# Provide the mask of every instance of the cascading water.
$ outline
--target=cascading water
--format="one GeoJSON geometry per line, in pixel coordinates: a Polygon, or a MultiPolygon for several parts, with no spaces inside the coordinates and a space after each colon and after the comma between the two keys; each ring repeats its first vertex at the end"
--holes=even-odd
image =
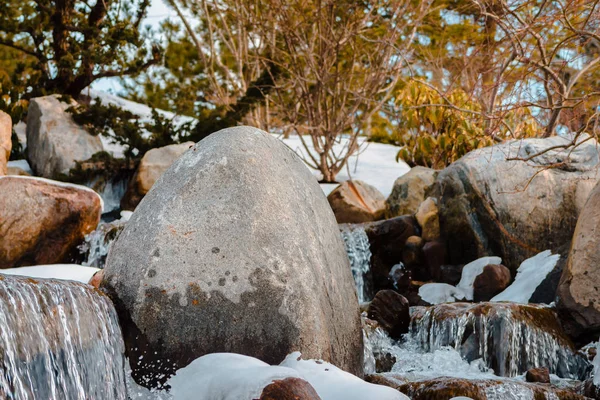
{"type": "Polygon", "coordinates": [[[370,265],[371,253],[369,240],[363,226],[344,226],[341,232],[350,262],[352,273],[354,278],[359,301],[361,303],[369,301],[373,298],[370,282],[370,265]]]}
{"type": "Polygon", "coordinates": [[[37,280],[15,276],[0,275],[0,399],[40,399],[127,400],[124,369],[124,346],[115,310],[109,299],[88,286],[74,282],[47,280],[37,280]]]}
{"type": "Polygon", "coordinates": [[[521,305],[510,303],[452,303],[417,310],[412,314],[410,336],[424,350],[430,352],[449,347],[457,351],[467,361],[482,359],[485,366],[494,370],[496,375],[511,377],[524,373],[530,368],[547,367],[552,373],[564,378],[580,379],[589,373],[589,364],[576,354],[570,342],[561,332],[556,316],[550,308],[530,305],[521,305]]]}
{"type": "Polygon", "coordinates": [[[85,266],[89,266],[99,268],[104,268],[106,258],[111,243],[117,238],[119,234],[124,228],[131,214],[129,211],[121,211],[121,219],[110,222],[101,222],[95,230],[86,236],[84,241],[79,247],[80,253],[85,257],[81,264],[85,266]]]}

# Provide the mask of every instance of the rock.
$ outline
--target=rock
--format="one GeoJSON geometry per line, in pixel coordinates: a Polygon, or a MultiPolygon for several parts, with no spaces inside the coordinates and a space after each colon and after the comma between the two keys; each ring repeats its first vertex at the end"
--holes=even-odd
{"type": "Polygon", "coordinates": [[[321,399],[312,386],[304,380],[299,378],[290,377],[283,379],[274,381],[263,389],[259,400],[321,400],[321,399]]]}
{"type": "Polygon", "coordinates": [[[39,178],[10,176],[0,177],[0,239],[0,268],[7,268],[30,265],[51,264],[66,262],[71,254],[82,241],[85,235],[94,230],[99,222],[103,204],[98,194],[86,187],[61,183],[39,178]]]}
{"type": "Polygon", "coordinates": [[[530,303],[538,303],[549,304],[555,301],[558,287],[562,273],[567,262],[571,242],[569,242],[556,252],[561,256],[554,268],[544,279],[535,290],[529,300],[530,303]]]}
{"type": "Polygon", "coordinates": [[[475,302],[488,301],[493,297],[501,292],[508,287],[511,281],[511,274],[509,269],[502,265],[487,265],[479,275],[475,278],[473,286],[474,290],[473,295],[473,299],[475,302]]]}
{"type": "Polygon", "coordinates": [[[410,322],[409,303],[407,299],[398,293],[392,290],[381,290],[375,296],[369,306],[367,314],[370,319],[378,322],[380,327],[386,331],[394,339],[399,339],[403,333],[407,333],[410,322]]]}
{"type": "Polygon", "coordinates": [[[392,288],[391,283],[389,278],[389,274],[393,266],[401,262],[403,248],[406,241],[410,236],[419,236],[419,228],[415,219],[410,216],[403,216],[372,223],[365,227],[365,230],[369,239],[371,254],[371,269],[375,290],[386,289],[392,288]]]}
{"type": "Polygon", "coordinates": [[[59,94],[31,99],[28,110],[27,121],[27,151],[28,159],[35,174],[47,178],[54,179],[69,173],[70,169],[76,166],[76,161],[82,161],[90,159],[94,153],[103,151],[103,146],[99,137],[91,135],[82,127],[75,123],[66,109],[77,104],[73,101],[69,102],[61,102],[59,94]]]}
{"type": "Polygon", "coordinates": [[[147,194],[154,184],[170,166],[176,160],[186,151],[195,144],[192,142],[186,142],[181,144],[175,144],[149,150],[142,158],[136,172],[130,181],[127,190],[121,201],[121,208],[125,210],[134,210],[144,196],[147,194]]]}
{"type": "Polygon", "coordinates": [[[532,368],[526,372],[526,381],[529,382],[546,383],[550,384],[550,374],[548,368],[539,367],[541,368],[532,368]]]}
{"type": "Polygon", "coordinates": [[[405,245],[403,249],[402,256],[402,260],[405,265],[409,267],[422,264],[424,260],[423,251],[423,246],[425,245],[425,241],[421,237],[417,236],[411,236],[406,240],[405,245]]]}
{"type": "Polygon", "coordinates": [[[439,282],[448,284],[456,286],[460,282],[462,275],[462,271],[465,265],[441,265],[439,268],[440,277],[436,280],[439,282]]]}
{"type": "Polygon", "coordinates": [[[600,330],[600,283],[600,270],[598,266],[600,259],[600,232],[597,227],[600,222],[600,185],[597,185],[592,192],[579,218],[573,238],[566,266],[563,271],[557,292],[558,300],[557,307],[563,319],[565,327],[570,334],[579,337],[583,335],[596,335],[600,330]]]}
{"type": "Polygon", "coordinates": [[[430,197],[428,197],[419,207],[415,215],[416,219],[420,226],[422,231],[422,238],[426,241],[432,241],[438,239],[440,236],[440,228],[438,212],[438,208],[436,204],[436,200],[430,197]]]}
{"type": "Polygon", "coordinates": [[[434,184],[438,171],[420,166],[415,166],[407,173],[396,180],[393,187],[392,192],[386,201],[386,217],[389,218],[416,213],[419,206],[426,198],[434,184]]]}
{"type": "MultiPolygon", "coordinates": [[[[439,240],[426,243],[423,248],[423,252],[427,268],[428,268],[430,277],[438,282],[446,282],[443,278],[443,272],[440,268],[447,263],[447,257],[446,242],[439,240]]],[[[458,278],[460,281],[460,274],[458,278]]]]}
{"type": "Polygon", "coordinates": [[[10,116],[4,112],[0,110],[0,175],[8,175],[7,168],[7,164],[9,160],[11,152],[12,146],[12,121],[10,116]]]}
{"type": "Polygon", "coordinates": [[[552,373],[564,378],[577,379],[587,376],[589,363],[576,351],[573,344],[562,328],[560,321],[554,310],[548,307],[513,303],[454,303],[440,304],[430,307],[416,307],[411,310],[411,332],[417,332],[413,336],[424,351],[432,351],[444,346],[450,346],[457,350],[467,362],[479,359],[483,359],[486,366],[493,369],[496,375],[514,377],[540,365],[546,366],[552,373]]]}
{"type": "Polygon", "coordinates": [[[99,288],[104,276],[104,270],[100,270],[94,274],[88,283],[90,285],[96,288],[99,288]]]}
{"type": "Polygon", "coordinates": [[[19,167],[15,167],[9,166],[7,169],[6,175],[21,176],[31,176],[29,173],[19,167]]]}
{"type": "Polygon", "coordinates": [[[389,278],[394,288],[400,292],[403,293],[408,290],[411,284],[412,278],[412,271],[404,266],[402,263],[400,263],[392,267],[389,274],[389,278]]]}
{"type": "Polygon", "coordinates": [[[418,380],[410,382],[400,375],[389,373],[387,374],[375,374],[365,377],[368,382],[384,385],[394,388],[409,396],[413,400],[435,400],[462,399],[485,400],[516,398],[538,399],[585,400],[585,397],[577,393],[575,388],[571,390],[553,386],[530,383],[514,380],[472,379],[448,377],[442,377],[418,380]],[[532,397],[523,397],[528,395],[532,397]]]}
{"type": "Polygon", "coordinates": [[[355,180],[353,181],[346,181],[341,184],[328,195],[327,198],[338,223],[361,223],[379,220],[383,218],[385,210],[385,198],[376,188],[361,181],[355,180]]]}
{"type": "Polygon", "coordinates": [[[278,363],[293,351],[300,350],[305,357],[330,361],[343,369],[360,376],[363,370],[362,337],[357,297],[348,260],[335,218],[317,181],[294,152],[277,139],[260,130],[248,127],[236,127],[214,133],[186,152],[167,170],[139,205],[125,228],[113,244],[106,261],[105,276],[101,286],[117,305],[127,351],[135,379],[142,384],[152,386],[159,384],[176,370],[207,353],[230,352],[249,355],[273,364],[278,363]]]}
{"type": "Polygon", "coordinates": [[[590,139],[574,148],[552,150],[528,162],[518,161],[507,161],[507,157],[527,157],[552,146],[564,145],[570,141],[566,138],[556,136],[545,139],[530,139],[518,140],[472,151],[439,173],[434,190],[438,203],[442,236],[448,240],[450,264],[462,264],[481,257],[491,255],[500,256],[513,274],[520,262],[548,248],[554,253],[563,245],[571,240],[577,219],[589,194],[600,176],[597,172],[599,161],[596,141],[590,139]],[[555,168],[542,168],[554,164],[555,168]]]}
{"type": "Polygon", "coordinates": [[[597,386],[594,382],[593,378],[592,378],[585,380],[584,385],[583,394],[588,398],[593,399],[595,400],[600,399],[600,387],[597,386]]]}

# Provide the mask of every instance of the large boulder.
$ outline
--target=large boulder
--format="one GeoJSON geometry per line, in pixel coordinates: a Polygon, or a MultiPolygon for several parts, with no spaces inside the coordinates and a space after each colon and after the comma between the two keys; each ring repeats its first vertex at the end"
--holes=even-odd
{"type": "Polygon", "coordinates": [[[438,171],[426,167],[416,166],[395,181],[392,192],[386,201],[386,216],[389,218],[416,213],[419,206],[428,196],[435,182],[438,171]]]}
{"type": "Polygon", "coordinates": [[[27,137],[27,155],[32,168],[36,175],[47,178],[54,179],[69,173],[70,169],[76,166],[76,161],[82,161],[90,159],[93,154],[103,151],[103,146],[99,137],[89,134],[85,129],[74,122],[71,116],[66,110],[70,107],[76,105],[75,101],[62,101],[59,95],[53,95],[31,99],[28,110],[26,131],[27,137]]]}
{"type": "Polygon", "coordinates": [[[8,173],[7,165],[10,155],[12,147],[12,143],[11,139],[12,135],[12,121],[10,116],[4,112],[0,110],[0,175],[7,175],[8,173]]]}
{"type": "Polygon", "coordinates": [[[121,208],[127,210],[133,210],[150,190],[154,184],[171,165],[177,159],[187,150],[194,145],[194,142],[187,142],[180,144],[175,144],[149,150],[142,158],[136,172],[129,183],[127,191],[121,201],[121,208]]]}
{"type": "Polygon", "coordinates": [[[570,333],[576,336],[589,336],[600,331],[600,231],[598,227],[600,223],[600,185],[597,185],[592,192],[579,218],[575,231],[567,263],[563,271],[557,292],[559,309],[566,327],[570,333]]]}
{"type": "Polygon", "coordinates": [[[359,223],[375,221],[383,218],[385,209],[385,197],[376,188],[361,181],[346,181],[341,184],[329,194],[327,198],[338,223],[359,223]]]}
{"type": "Polygon", "coordinates": [[[116,303],[134,379],[147,386],[160,385],[170,374],[206,353],[231,352],[252,356],[272,364],[279,363],[291,352],[300,350],[305,357],[323,359],[360,376],[363,370],[363,353],[358,301],[348,260],[335,218],[315,178],[291,149],[265,132],[249,127],[235,127],[214,133],[191,148],[168,169],[138,206],[126,227],[112,246],[108,256],[102,286],[116,303]]]}
{"type": "Polygon", "coordinates": [[[90,189],[81,186],[65,184],[38,178],[14,176],[5,176],[0,178],[0,268],[7,268],[30,265],[53,264],[68,261],[70,255],[83,240],[85,235],[94,230],[99,222],[102,209],[102,202],[100,196],[90,189]]]}
{"type": "Polygon", "coordinates": [[[440,223],[443,237],[447,238],[450,262],[454,264],[460,264],[488,255],[498,255],[514,273],[520,262],[544,250],[550,249],[555,253],[561,246],[570,241],[580,212],[589,194],[600,176],[598,172],[599,157],[596,140],[590,139],[574,147],[550,150],[528,161],[508,160],[515,157],[524,159],[555,146],[569,146],[569,139],[561,137],[553,137],[545,139],[528,139],[510,142],[472,151],[438,174],[435,191],[439,199],[440,223]]]}

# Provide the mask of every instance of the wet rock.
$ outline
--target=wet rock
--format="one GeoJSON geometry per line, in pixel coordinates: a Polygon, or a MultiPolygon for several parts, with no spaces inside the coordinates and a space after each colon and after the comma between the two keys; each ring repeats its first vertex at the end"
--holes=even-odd
{"type": "Polygon", "coordinates": [[[585,380],[584,385],[583,394],[588,398],[590,398],[596,400],[600,399],[600,387],[597,386],[594,382],[592,378],[585,380]]]}
{"type": "Polygon", "coordinates": [[[446,400],[456,398],[469,398],[474,400],[519,399],[528,399],[532,400],[539,399],[583,400],[587,399],[573,390],[546,385],[510,380],[478,379],[471,380],[463,378],[443,377],[421,380],[410,382],[401,376],[394,374],[374,374],[366,377],[367,381],[378,384],[392,387],[407,395],[413,400],[446,400]]]}
{"type": "Polygon", "coordinates": [[[600,270],[598,266],[600,262],[600,231],[597,227],[600,223],[600,185],[596,185],[580,215],[575,231],[567,263],[562,275],[557,293],[558,299],[557,306],[562,317],[566,328],[571,334],[577,337],[596,334],[600,331],[600,270]]]}
{"type": "Polygon", "coordinates": [[[473,294],[473,299],[475,302],[488,301],[493,297],[501,292],[508,287],[511,281],[511,274],[509,269],[502,265],[487,265],[479,275],[475,278],[473,286],[474,289],[473,294]]]}
{"type": "Polygon", "coordinates": [[[58,182],[38,178],[11,176],[0,177],[0,259],[0,268],[7,268],[30,265],[53,264],[69,261],[69,256],[83,240],[84,236],[95,229],[100,219],[102,204],[99,195],[91,190],[82,186],[65,184],[58,182]]]}
{"type": "Polygon", "coordinates": [[[448,263],[447,256],[446,243],[438,239],[437,241],[429,242],[424,245],[423,250],[426,265],[429,271],[431,278],[438,282],[445,282],[441,268],[441,266],[448,263]]]}
{"type": "Polygon", "coordinates": [[[526,381],[529,382],[546,383],[550,383],[550,377],[549,370],[546,368],[541,367],[539,368],[533,368],[527,371],[526,374],[526,381]]]}
{"type": "Polygon", "coordinates": [[[361,377],[363,369],[363,348],[357,297],[348,260],[335,218],[316,180],[295,153],[277,139],[262,131],[247,126],[221,130],[202,140],[171,165],[140,204],[109,252],[102,286],[115,302],[123,330],[126,347],[135,379],[143,385],[157,386],[176,370],[205,354],[219,352],[232,352],[251,356],[276,365],[293,351],[301,351],[304,357],[329,361],[361,377]]]}
{"type": "Polygon", "coordinates": [[[175,144],[159,148],[149,150],[142,158],[136,172],[130,181],[127,190],[121,202],[121,208],[125,210],[134,210],[141,200],[149,191],[155,183],[177,158],[195,144],[192,141],[179,144],[175,144]]]}
{"type": "Polygon", "coordinates": [[[411,283],[412,279],[412,274],[411,270],[407,268],[401,263],[400,263],[392,267],[390,271],[389,276],[391,282],[394,288],[400,292],[403,293],[408,289],[411,283]]]}
{"type": "Polygon", "coordinates": [[[378,322],[380,327],[386,331],[393,339],[399,339],[401,335],[408,332],[408,328],[410,324],[410,314],[409,310],[410,306],[408,300],[403,296],[392,290],[381,290],[375,296],[369,306],[367,314],[369,318],[378,322]]]}
{"type": "Polygon", "coordinates": [[[497,375],[513,377],[524,373],[529,369],[544,365],[554,374],[564,378],[579,379],[587,375],[588,364],[581,355],[577,354],[571,341],[564,331],[554,310],[548,307],[511,303],[447,303],[429,307],[418,307],[413,309],[410,330],[412,337],[428,352],[444,346],[454,347],[468,362],[478,359],[483,359],[488,367],[493,369],[497,375]]]}
{"type": "Polygon", "coordinates": [[[402,260],[405,265],[410,266],[422,264],[424,260],[423,253],[423,246],[425,245],[425,241],[421,237],[417,236],[412,236],[407,239],[404,247],[402,255],[402,260]]]}
{"type": "Polygon", "coordinates": [[[10,157],[12,146],[11,135],[12,137],[12,121],[10,116],[4,112],[0,110],[0,175],[8,175],[8,169],[7,164],[10,157]]]}
{"type": "Polygon", "coordinates": [[[385,209],[385,198],[376,188],[361,181],[355,180],[353,181],[346,181],[341,184],[329,194],[327,198],[338,223],[361,223],[379,220],[383,218],[385,209]]]}
{"type": "Polygon", "coordinates": [[[104,270],[99,270],[94,274],[88,283],[90,285],[96,288],[99,288],[104,276],[104,270]]]}
{"type": "Polygon", "coordinates": [[[513,141],[472,151],[439,173],[434,191],[439,203],[441,233],[448,241],[450,264],[462,264],[481,257],[491,255],[500,256],[508,268],[514,273],[520,262],[548,248],[554,253],[563,245],[571,240],[577,219],[590,192],[600,177],[597,173],[599,158],[596,140],[589,140],[573,149],[552,150],[526,163],[522,161],[507,161],[507,157],[527,157],[550,147],[568,143],[569,139],[557,136],[545,139],[528,139],[513,141]],[[568,161],[564,166],[546,169],[542,167],[562,163],[568,161]]]}
{"type": "Polygon", "coordinates": [[[63,174],[68,174],[71,168],[75,167],[77,161],[89,160],[93,154],[104,150],[103,146],[99,137],[90,135],[85,129],[74,122],[70,114],[66,112],[67,108],[76,105],[75,101],[65,102],[61,101],[59,94],[31,99],[28,110],[27,119],[27,149],[28,159],[35,174],[47,178],[54,179],[63,174]]]}
{"type": "Polygon", "coordinates": [[[438,171],[420,166],[415,166],[407,173],[396,180],[393,187],[392,192],[386,202],[386,214],[387,218],[412,214],[416,213],[419,206],[427,197],[435,181],[438,171]]]}
{"type": "Polygon", "coordinates": [[[538,303],[549,304],[556,301],[556,297],[558,288],[564,267],[566,266],[570,248],[570,243],[568,243],[556,252],[561,256],[554,268],[537,287],[529,300],[530,303],[538,303]]]}
{"type": "Polygon", "coordinates": [[[293,377],[289,377],[281,380],[276,380],[264,388],[259,399],[260,400],[321,400],[321,399],[314,389],[309,383],[302,379],[293,377]]]}
{"type": "Polygon", "coordinates": [[[422,238],[426,241],[432,241],[438,239],[440,236],[440,228],[438,212],[438,208],[436,204],[436,199],[429,197],[419,206],[415,216],[422,230],[422,238]]]}
{"type": "Polygon", "coordinates": [[[371,271],[375,288],[376,290],[392,288],[389,276],[392,267],[402,261],[402,252],[407,239],[412,236],[418,236],[419,232],[419,228],[415,219],[411,216],[402,216],[369,224],[365,229],[370,242],[371,258],[371,271]]]}
{"type": "Polygon", "coordinates": [[[441,265],[439,268],[439,277],[437,280],[438,282],[445,283],[456,286],[460,282],[462,275],[462,271],[465,265],[441,265]]]}

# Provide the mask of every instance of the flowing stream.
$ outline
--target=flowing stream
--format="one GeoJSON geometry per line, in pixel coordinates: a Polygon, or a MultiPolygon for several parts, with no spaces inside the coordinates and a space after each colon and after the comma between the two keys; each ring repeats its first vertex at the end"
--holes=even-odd
{"type": "Polygon", "coordinates": [[[350,262],[351,268],[355,283],[359,302],[363,303],[371,300],[373,296],[370,281],[370,265],[371,253],[369,240],[363,226],[354,226],[350,225],[342,228],[341,233],[350,262]]]}
{"type": "Polygon", "coordinates": [[[32,399],[127,400],[124,366],[124,346],[115,310],[109,299],[89,286],[74,282],[34,279],[0,274],[0,398],[25,400],[32,399]]]}

